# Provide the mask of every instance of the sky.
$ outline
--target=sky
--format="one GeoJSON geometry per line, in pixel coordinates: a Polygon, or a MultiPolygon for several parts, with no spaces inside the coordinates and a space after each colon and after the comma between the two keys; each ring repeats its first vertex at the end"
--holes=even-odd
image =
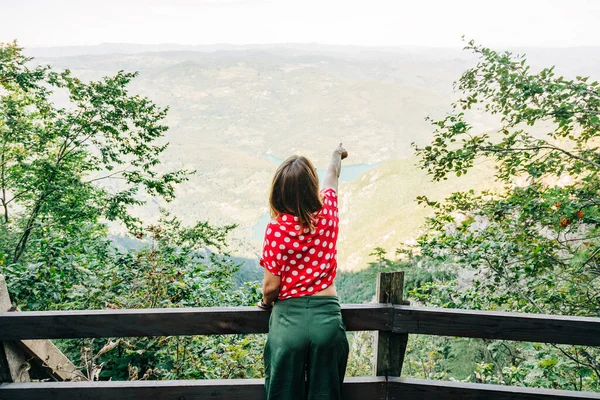
{"type": "Polygon", "coordinates": [[[16,39],[24,47],[79,45],[93,45],[103,43],[127,43],[154,44],[171,43],[192,45],[201,44],[316,43],[340,45],[462,47],[461,35],[488,46],[536,46],[547,47],[600,46],[600,0],[313,0],[38,0],[0,0],[0,43],[16,39]]]}

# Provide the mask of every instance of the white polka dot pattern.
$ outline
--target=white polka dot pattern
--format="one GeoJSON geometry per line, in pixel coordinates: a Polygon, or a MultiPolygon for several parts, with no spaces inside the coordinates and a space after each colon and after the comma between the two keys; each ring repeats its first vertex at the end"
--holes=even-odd
{"type": "Polygon", "coordinates": [[[290,214],[283,214],[267,225],[260,264],[274,275],[281,277],[279,299],[310,295],[327,288],[333,281],[336,275],[337,267],[336,246],[339,227],[339,218],[337,204],[337,195],[334,189],[327,188],[320,191],[323,201],[323,206],[316,216],[315,225],[319,229],[310,230],[301,226],[298,222],[298,218],[290,214]],[[306,275],[300,275],[304,271],[306,275]]]}

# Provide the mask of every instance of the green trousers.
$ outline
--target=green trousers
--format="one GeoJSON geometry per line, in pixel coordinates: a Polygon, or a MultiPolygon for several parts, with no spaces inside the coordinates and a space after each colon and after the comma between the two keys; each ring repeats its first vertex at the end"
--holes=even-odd
{"type": "Polygon", "coordinates": [[[342,386],[348,357],[349,349],[345,326],[342,320],[340,303],[337,296],[306,296],[297,298],[292,298],[276,302],[270,317],[268,339],[264,350],[265,382],[266,400],[342,400],[342,386]]]}

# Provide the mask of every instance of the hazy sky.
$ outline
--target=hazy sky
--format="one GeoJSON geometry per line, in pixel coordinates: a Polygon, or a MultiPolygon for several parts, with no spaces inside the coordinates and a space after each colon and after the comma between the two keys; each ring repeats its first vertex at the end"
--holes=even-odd
{"type": "Polygon", "coordinates": [[[386,45],[462,46],[460,39],[462,34],[488,46],[569,46],[600,45],[600,0],[314,0],[21,0],[0,0],[0,42],[16,39],[25,46],[88,45],[110,42],[155,44],[159,43],[202,44],[224,43],[245,44],[250,43],[315,42],[327,44],[386,45]]]}

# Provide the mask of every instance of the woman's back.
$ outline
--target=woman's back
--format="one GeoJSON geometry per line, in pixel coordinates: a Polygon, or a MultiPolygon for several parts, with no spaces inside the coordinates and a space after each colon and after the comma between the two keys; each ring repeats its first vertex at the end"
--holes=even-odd
{"type": "MultiPolygon", "coordinates": [[[[280,215],[267,225],[264,244],[260,264],[274,275],[282,277],[278,300],[316,294],[329,288],[333,283],[337,269],[337,243],[339,228],[338,202],[336,191],[331,188],[325,188],[320,191],[323,203],[322,209],[315,213],[313,221],[314,229],[304,228],[299,224],[298,217],[288,213],[280,215]]],[[[335,290],[326,292],[335,294],[335,290]]]]}

